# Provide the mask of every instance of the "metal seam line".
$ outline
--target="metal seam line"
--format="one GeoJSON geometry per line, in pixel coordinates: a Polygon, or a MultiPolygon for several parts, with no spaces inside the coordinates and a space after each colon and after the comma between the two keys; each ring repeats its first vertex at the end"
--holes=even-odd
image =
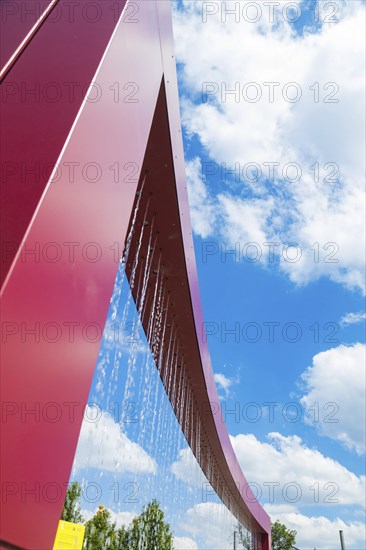
{"type": "Polygon", "coordinates": [[[26,36],[13,54],[2,69],[0,73],[0,83],[3,79],[11,69],[26,47],[33,37],[37,32],[45,20],[58,2],[60,0],[51,0],[50,4],[47,7],[40,17],[26,36]]]}
{"type": "MultiPolygon", "coordinates": [[[[77,123],[86,104],[88,92],[84,98],[70,130],[63,145],[60,153],[55,164],[55,166],[46,185],[36,208],[23,237],[24,242],[27,238],[31,227],[34,221],[54,177],[56,171],[61,162],[61,160],[71,138],[77,123]]],[[[118,21],[114,29],[104,52],[91,82],[94,82],[101,68],[108,51],[121,22],[125,14],[125,9],[129,2],[126,1],[118,21]]],[[[18,251],[14,257],[10,267],[0,290],[0,299],[5,292],[5,289],[12,273],[17,260],[21,253],[21,248],[19,247],[18,251]]],[[[55,4],[59,1],[55,0],[55,4]]]]}

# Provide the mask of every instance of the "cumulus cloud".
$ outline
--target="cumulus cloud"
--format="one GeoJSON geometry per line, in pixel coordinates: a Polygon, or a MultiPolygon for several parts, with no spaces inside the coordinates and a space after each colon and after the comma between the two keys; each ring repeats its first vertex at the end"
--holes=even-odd
{"type": "Polygon", "coordinates": [[[266,512],[271,516],[272,521],[278,520],[289,528],[297,530],[296,541],[296,546],[303,548],[316,548],[319,550],[327,550],[330,548],[339,548],[339,530],[344,530],[347,548],[353,548],[358,550],[365,547],[366,539],[365,527],[363,522],[359,521],[352,521],[346,522],[338,518],[334,519],[329,519],[323,516],[307,516],[299,513],[296,507],[271,505],[265,505],[266,512]]]}
{"type": "Polygon", "coordinates": [[[223,504],[212,502],[203,502],[193,506],[186,511],[182,521],[181,528],[192,535],[199,544],[198,548],[203,548],[219,550],[226,550],[233,545],[233,532],[237,524],[237,522],[234,517],[223,504]]]}
{"type": "Polygon", "coordinates": [[[230,437],[237,457],[247,480],[251,485],[253,491],[263,502],[279,504],[290,503],[299,505],[332,505],[336,503],[346,505],[360,505],[364,504],[365,477],[356,475],[350,471],[338,462],[307,446],[302,441],[297,435],[287,436],[274,432],[267,435],[269,442],[262,443],[252,434],[241,434],[230,437]]]}
{"type": "MultiPolygon", "coordinates": [[[[337,504],[362,506],[364,504],[365,476],[358,476],[336,461],[309,447],[296,435],[286,437],[276,432],[268,433],[268,442],[262,442],[252,434],[239,434],[230,438],[238,460],[248,482],[256,497],[263,502],[280,504],[289,503],[300,505],[331,505],[337,504]]],[[[190,449],[186,448],[180,451],[178,460],[172,464],[172,470],[176,477],[192,487],[206,487],[207,481],[190,449]]],[[[245,499],[247,487],[240,487],[241,493],[245,499]]],[[[210,496],[210,490],[206,489],[205,494],[210,496]]]]}
{"type": "Polygon", "coordinates": [[[179,450],[178,460],[171,465],[171,469],[177,478],[186,483],[188,482],[190,486],[202,487],[207,481],[199,465],[190,448],[190,447],[179,450]]]}
{"type": "Polygon", "coordinates": [[[186,162],[186,170],[190,207],[191,222],[195,232],[203,238],[205,238],[213,232],[216,220],[215,206],[211,198],[201,177],[201,164],[199,158],[197,157],[190,161],[186,162]]]}
{"type": "Polygon", "coordinates": [[[101,410],[95,406],[89,407],[88,405],[83,422],[79,439],[74,463],[74,467],[78,469],[83,468],[93,468],[105,471],[117,472],[148,473],[154,473],[158,469],[155,460],[147,454],[145,450],[138,444],[129,440],[126,434],[121,430],[121,426],[115,422],[112,416],[107,412],[101,410]]]}
{"type": "Polygon", "coordinates": [[[223,222],[222,234],[228,241],[244,245],[248,243],[256,243],[262,247],[269,239],[266,228],[268,218],[271,214],[273,206],[273,198],[263,199],[246,199],[248,200],[235,199],[227,195],[222,194],[218,196],[218,202],[223,222]]]}
{"type": "Polygon", "coordinates": [[[365,409],[366,405],[365,398],[365,344],[357,343],[351,346],[342,345],[320,353],[314,357],[312,366],[308,368],[302,376],[307,392],[301,399],[306,411],[306,421],[316,427],[319,433],[340,442],[347,448],[361,454],[365,453],[365,409]],[[318,405],[314,410],[314,404],[318,405]]]}
{"type": "Polygon", "coordinates": [[[177,58],[181,65],[182,121],[188,136],[197,136],[210,160],[237,171],[240,179],[240,186],[235,175],[229,176],[221,192],[213,191],[209,176],[200,179],[197,159],[188,167],[189,179],[195,182],[196,192],[192,205],[194,231],[203,237],[215,235],[232,243],[253,240],[261,245],[268,240],[280,243],[278,258],[281,270],[296,284],[304,284],[324,276],[353,289],[364,289],[364,220],[365,202],[363,184],[365,135],[364,118],[364,4],[360,2],[338,2],[337,23],[331,23],[323,16],[315,32],[306,31],[299,35],[283,15],[282,6],[275,9],[273,23],[264,15],[255,23],[229,16],[224,20],[220,6],[233,6],[238,3],[217,3],[219,12],[203,21],[202,2],[183,2],[184,10],[174,10],[174,29],[177,58]],[[290,261],[280,253],[282,247],[294,242],[299,244],[301,255],[296,262],[290,261]]]}
{"type": "Polygon", "coordinates": [[[198,547],[196,543],[193,539],[186,537],[181,537],[175,536],[173,542],[173,544],[174,550],[198,550],[198,547]]]}

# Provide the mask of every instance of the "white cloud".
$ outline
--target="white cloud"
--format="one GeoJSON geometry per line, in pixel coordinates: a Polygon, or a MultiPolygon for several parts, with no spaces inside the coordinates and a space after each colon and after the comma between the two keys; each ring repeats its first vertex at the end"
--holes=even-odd
{"type": "Polygon", "coordinates": [[[229,242],[240,243],[242,246],[247,243],[258,243],[263,249],[263,244],[269,240],[266,231],[267,219],[271,214],[273,206],[273,198],[261,199],[241,200],[237,198],[234,199],[228,195],[219,195],[218,200],[222,217],[223,225],[222,234],[229,242]]]}
{"type": "Polygon", "coordinates": [[[195,232],[203,238],[205,238],[212,233],[216,220],[215,207],[212,200],[210,198],[204,183],[201,177],[201,164],[199,158],[196,158],[190,161],[186,162],[186,170],[190,207],[191,222],[195,232]]]}
{"type": "Polygon", "coordinates": [[[155,460],[148,455],[140,445],[129,440],[126,434],[121,430],[121,426],[115,422],[110,414],[94,406],[90,407],[88,406],[84,417],[74,462],[74,468],[94,468],[106,471],[118,472],[147,473],[152,473],[156,472],[157,466],[155,460]]]}
{"type": "MultiPolygon", "coordinates": [[[[119,323],[114,320],[114,316],[108,319],[103,332],[103,347],[107,349],[114,349],[118,348],[118,351],[129,356],[133,349],[133,353],[146,355],[149,351],[149,347],[145,339],[141,322],[136,312],[135,316],[130,320],[119,323]]],[[[126,296],[126,301],[131,300],[130,296],[126,296]]]]}
{"type": "Polygon", "coordinates": [[[190,448],[190,447],[179,450],[178,460],[171,465],[171,469],[177,478],[186,483],[188,482],[190,486],[202,487],[207,481],[199,465],[190,448]]]}
{"type": "MultiPolygon", "coordinates": [[[[214,235],[227,239],[231,245],[239,239],[244,245],[250,239],[261,245],[274,239],[284,245],[294,241],[301,246],[302,255],[298,262],[290,262],[279,255],[280,267],[294,283],[303,285],[324,275],[352,289],[364,289],[364,218],[365,202],[363,185],[364,165],[364,4],[360,2],[339,3],[338,24],[321,24],[319,31],[299,36],[282,16],[282,8],[276,11],[276,22],[270,25],[268,17],[262,17],[257,24],[245,22],[242,16],[237,23],[232,15],[223,24],[221,11],[202,23],[202,4],[198,2],[184,2],[185,12],[175,11],[174,20],[175,45],[178,61],[183,64],[181,76],[185,98],[182,102],[183,123],[189,135],[197,135],[208,156],[218,164],[224,163],[231,168],[237,166],[242,176],[240,182],[215,195],[210,187],[210,180],[197,184],[198,194],[203,200],[193,199],[194,230],[203,237],[214,235]],[[243,175],[249,163],[257,163],[264,176],[270,170],[264,163],[278,162],[272,183],[265,184],[265,176],[255,183],[249,171],[243,175]],[[256,103],[247,100],[245,84],[255,82],[263,97],[256,103]],[[285,100],[287,84],[295,82],[302,97],[295,104],[285,100]],[[302,173],[301,181],[290,182],[285,168],[288,163],[297,163],[302,173]],[[217,93],[206,102],[201,101],[203,83],[212,83],[217,93]],[[269,102],[269,87],[266,82],[279,82],[274,89],[274,102],[269,102]],[[239,92],[238,96],[221,93],[236,86],[239,92]],[[319,163],[319,179],[314,174],[314,163],[319,163]],[[319,242],[319,259],[313,246],[319,242]],[[326,249],[327,243],[336,243],[326,249]]],[[[292,94],[295,88],[290,86],[287,91],[292,94]]]]}
{"type": "Polygon", "coordinates": [[[306,421],[316,427],[319,433],[340,442],[347,448],[361,454],[365,452],[365,367],[365,345],[357,343],[351,346],[342,345],[318,354],[313,359],[313,365],[306,370],[302,377],[305,383],[307,393],[302,397],[301,402],[307,411],[306,421]]]}
{"type": "Polygon", "coordinates": [[[230,394],[230,389],[232,385],[238,382],[238,378],[230,378],[221,373],[215,373],[214,375],[214,379],[217,385],[219,390],[221,389],[224,393],[224,397],[228,397],[230,394]]]}
{"type": "Polygon", "coordinates": [[[365,477],[356,475],[336,461],[324,455],[317,450],[307,447],[297,435],[285,437],[278,433],[269,433],[269,443],[262,443],[252,434],[241,434],[230,437],[233,446],[237,457],[248,482],[258,484],[252,486],[254,494],[262,497],[262,501],[278,504],[290,503],[300,505],[310,505],[314,504],[334,506],[334,502],[344,505],[360,505],[364,504],[365,477]]]}
{"type": "Polygon", "coordinates": [[[296,541],[296,546],[301,548],[323,550],[327,550],[340,547],[339,530],[344,530],[345,541],[347,548],[358,550],[365,547],[365,526],[363,522],[359,521],[354,521],[346,522],[338,518],[332,520],[322,516],[307,516],[299,513],[295,507],[284,506],[266,505],[265,508],[267,512],[271,517],[272,521],[278,520],[289,528],[297,530],[296,541]]]}
{"type": "MultiPolygon", "coordinates": [[[[298,436],[284,436],[276,432],[268,433],[268,442],[263,443],[256,438],[254,434],[241,434],[230,437],[235,452],[241,467],[255,495],[263,502],[273,502],[277,505],[281,504],[314,505],[362,505],[365,501],[364,495],[365,487],[365,476],[358,476],[336,461],[324,455],[319,451],[306,446],[298,436]]],[[[189,447],[180,451],[178,460],[172,464],[171,469],[178,479],[193,487],[206,487],[207,481],[189,447]]],[[[214,493],[207,488],[205,494],[207,498],[214,493]]],[[[246,498],[246,487],[240,488],[242,495],[246,498]]]]}
{"type": "Polygon", "coordinates": [[[179,537],[175,536],[173,542],[173,544],[174,550],[198,550],[198,547],[195,541],[190,538],[186,537],[179,537]]]}
{"type": "Polygon", "coordinates": [[[341,326],[345,326],[348,325],[361,323],[362,321],[366,319],[366,313],[362,312],[354,313],[355,312],[351,312],[346,314],[341,318],[340,322],[341,326]]]}
{"type": "Polygon", "coordinates": [[[234,517],[223,504],[211,502],[197,504],[191,508],[188,509],[182,523],[181,528],[191,534],[199,543],[199,548],[210,550],[227,550],[227,548],[232,547],[233,539],[233,532],[237,524],[237,522],[234,517]]]}

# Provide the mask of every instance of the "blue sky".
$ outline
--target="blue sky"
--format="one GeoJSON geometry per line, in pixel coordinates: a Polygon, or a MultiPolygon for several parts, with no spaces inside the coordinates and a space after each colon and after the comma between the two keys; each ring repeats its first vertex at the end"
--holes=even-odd
{"type": "MultiPolygon", "coordinates": [[[[198,274],[210,354],[229,434],[247,479],[261,489],[261,502],[271,515],[297,531],[299,548],[339,548],[338,529],[344,529],[347,548],[361,550],[366,544],[363,526],[365,443],[364,388],[365,383],[364,246],[364,78],[364,2],[282,2],[271,14],[259,3],[242,11],[248,2],[240,2],[240,9],[233,15],[224,14],[235,2],[178,2],[174,8],[174,27],[185,154],[198,274]],[[268,484],[273,482],[274,499],[270,500],[268,484]],[[270,257],[268,243],[273,243],[275,253],[270,257]],[[301,496],[296,500],[294,490],[301,488],[301,496]],[[287,486],[289,498],[282,498],[287,486]]],[[[192,474],[196,471],[158,382],[156,400],[162,405],[162,417],[180,442],[161,453],[148,436],[152,420],[139,416],[139,423],[123,428],[128,437],[140,445],[129,453],[140,457],[145,469],[138,476],[131,465],[119,466],[120,472],[102,473],[102,467],[83,463],[83,477],[105,484],[123,481],[143,483],[142,500],[137,504],[109,504],[126,521],[150,497],[159,493],[178,537],[177,548],[211,548],[217,534],[202,531],[202,523],[215,517],[219,526],[231,524],[216,498],[202,503],[201,480],[192,474]]],[[[152,397],[138,377],[155,384],[156,373],[142,342],[136,353],[134,394],[139,414],[152,397]]],[[[106,339],[101,352],[108,373],[117,352],[106,339]]],[[[106,407],[107,396],[98,394],[95,380],[91,398],[106,407]]],[[[123,369],[119,369],[120,387],[124,386],[123,369]]],[[[121,299],[119,316],[126,307],[121,299]]],[[[112,399],[123,400],[122,391],[112,399]]],[[[121,358],[130,351],[120,348],[121,358]]]]}

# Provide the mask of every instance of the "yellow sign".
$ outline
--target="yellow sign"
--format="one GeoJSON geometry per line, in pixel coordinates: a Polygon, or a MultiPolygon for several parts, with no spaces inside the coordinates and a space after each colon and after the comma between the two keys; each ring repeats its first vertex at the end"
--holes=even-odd
{"type": "Polygon", "coordinates": [[[78,524],[60,520],[57,531],[54,545],[53,550],[82,550],[83,543],[85,530],[85,525],[78,524]]]}

